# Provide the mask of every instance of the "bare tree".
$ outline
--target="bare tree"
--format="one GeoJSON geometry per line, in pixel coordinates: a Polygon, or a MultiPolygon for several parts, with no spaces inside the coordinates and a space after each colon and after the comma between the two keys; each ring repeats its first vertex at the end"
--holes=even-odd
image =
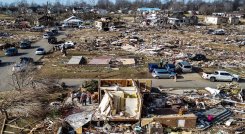
{"type": "Polygon", "coordinates": [[[34,74],[35,74],[34,70],[34,66],[32,65],[28,65],[24,68],[25,69],[17,72],[13,72],[11,75],[11,83],[9,83],[14,89],[15,90],[21,92],[22,92],[22,90],[29,88],[34,88],[34,74]]]}
{"type": "Polygon", "coordinates": [[[201,14],[209,15],[210,14],[213,12],[212,8],[208,5],[206,4],[204,4],[200,6],[199,11],[201,14]]]}
{"type": "Polygon", "coordinates": [[[10,108],[13,104],[15,102],[16,94],[14,94],[11,92],[4,92],[6,93],[2,93],[0,97],[0,110],[2,115],[6,115],[5,116],[8,120],[8,111],[7,113],[8,108],[10,108]]]}
{"type": "Polygon", "coordinates": [[[17,6],[19,10],[19,14],[26,14],[27,10],[27,9],[29,5],[27,1],[28,0],[19,0],[21,1],[17,2],[17,6]]]}
{"type": "Polygon", "coordinates": [[[113,8],[114,5],[111,1],[107,0],[98,0],[97,5],[98,8],[109,10],[113,8]]]}

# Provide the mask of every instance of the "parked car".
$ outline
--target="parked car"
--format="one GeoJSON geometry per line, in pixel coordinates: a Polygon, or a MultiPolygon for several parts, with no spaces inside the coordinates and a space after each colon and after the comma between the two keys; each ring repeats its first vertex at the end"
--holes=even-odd
{"type": "Polygon", "coordinates": [[[46,54],[46,52],[44,48],[37,48],[37,50],[35,52],[36,55],[42,55],[46,54]]]}
{"type": "Polygon", "coordinates": [[[43,32],[44,30],[44,26],[36,26],[34,27],[33,27],[29,30],[32,32],[43,32]]]}
{"type": "Polygon", "coordinates": [[[194,55],[189,57],[190,60],[197,61],[207,61],[207,59],[205,55],[201,54],[196,54],[194,55]]]}
{"type": "Polygon", "coordinates": [[[14,47],[10,48],[9,48],[5,51],[5,55],[8,56],[13,56],[18,54],[18,49],[14,47]]]}
{"type": "Polygon", "coordinates": [[[26,49],[31,48],[31,42],[28,40],[25,40],[21,41],[19,48],[20,47],[22,49],[26,49]]]}
{"type": "Polygon", "coordinates": [[[0,58],[0,63],[1,65],[2,61],[0,58]]]}
{"type": "Polygon", "coordinates": [[[158,68],[158,64],[156,63],[148,63],[148,68],[149,72],[152,72],[153,70],[158,68]]]}
{"type": "Polygon", "coordinates": [[[66,24],[62,24],[62,28],[67,28],[70,27],[66,24]]]}
{"type": "Polygon", "coordinates": [[[175,67],[175,65],[173,64],[165,64],[164,67],[167,71],[172,72],[176,72],[175,67]]]}
{"type": "Polygon", "coordinates": [[[182,72],[185,73],[192,72],[192,67],[189,62],[185,61],[181,61],[183,62],[179,62],[176,66],[176,69],[178,69],[182,72]]]}
{"type": "Polygon", "coordinates": [[[215,71],[214,73],[210,73],[204,72],[203,73],[202,77],[205,79],[207,79],[211,81],[211,82],[218,81],[233,81],[238,82],[240,78],[240,76],[235,74],[232,74],[228,72],[224,71],[215,71]]]}
{"type": "Polygon", "coordinates": [[[79,25],[79,29],[85,29],[86,27],[87,26],[81,25],[79,25]]]}
{"type": "Polygon", "coordinates": [[[207,32],[207,34],[211,34],[215,31],[213,29],[209,29],[207,32]]]}
{"type": "Polygon", "coordinates": [[[225,31],[223,29],[219,29],[214,31],[211,33],[214,35],[225,35],[225,31]]]}
{"type": "Polygon", "coordinates": [[[32,65],[34,62],[33,58],[27,57],[21,57],[20,60],[20,62],[14,65],[12,69],[13,72],[17,72],[24,71],[28,68],[28,66],[32,65]]]}
{"type": "Polygon", "coordinates": [[[66,49],[73,48],[75,47],[75,43],[71,41],[68,41],[66,42],[60,46],[61,48],[65,47],[66,49]]]}
{"type": "Polygon", "coordinates": [[[48,39],[49,37],[54,36],[54,33],[50,32],[46,32],[43,36],[44,39],[48,39]]]}
{"type": "Polygon", "coordinates": [[[52,36],[48,38],[48,43],[51,44],[56,44],[57,42],[57,38],[53,36],[52,36]]]}
{"type": "Polygon", "coordinates": [[[169,79],[174,79],[174,78],[176,75],[176,73],[168,71],[169,70],[163,69],[154,69],[152,73],[152,75],[153,77],[158,79],[161,78],[169,78],[167,79],[171,78],[169,79]]]}
{"type": "Polygon", "coordinates": [[[53,35],[58,35],[58,30],[55,28],[53,28],[49,31],[53,33],[53,35]]]}

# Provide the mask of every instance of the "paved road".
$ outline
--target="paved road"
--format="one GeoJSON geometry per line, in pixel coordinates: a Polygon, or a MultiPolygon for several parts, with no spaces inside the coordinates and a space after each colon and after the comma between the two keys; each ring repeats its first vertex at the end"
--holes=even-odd
{"type": "MultiPolygon", "coordinates": [[[[218,84],[224,84],[228,82],[211,82],[207,80],[202,79],[199,74],[195,73],[190,73],[192,74],[184,74],[183,77],[185,78],[177,79],[177,82],[174,81],[176,80],[170,79],[152,79],[152,86],[154,87],[171,88],[198,88],[211,87],[216,88],[218,84]]],[[[62,79],[61,82],[65,82],[67,85],[77,87],[81,86],[81,85],[85,79],[62,79]]],[[[245,82],[243,79],[240,83],[239,81],[240,86],[243,88],[245,88],[245,82]]]]}
{"type": "MultiPolygon", "coordinates": [[[[11,87],[9,83],[11,83],[11,77],[12,71],[11,71],[14,64],[18,62],[19,62],[20,57],[27,56],[27,57],[31,57],[36,61],[40,60],[43,56],[41,55],[35,55],[35,51],[38,47],[42,47],[43,48],[47,51],[49,51],[52,49],[52,45],[48,44],[47,39],[41,39],[41,40],[37,42],[32,44],[32,48],[30,49],[18,49],[19,53],[17,56],[13,56],[7,57],[6,56],[0,57],[3,63],[0,66],[0,91],[9,90],[11,87]]],[[[65,37],[64,33],[60,33],[62,34],[57,37],[58,39],[59,40],[65,37]]]]}

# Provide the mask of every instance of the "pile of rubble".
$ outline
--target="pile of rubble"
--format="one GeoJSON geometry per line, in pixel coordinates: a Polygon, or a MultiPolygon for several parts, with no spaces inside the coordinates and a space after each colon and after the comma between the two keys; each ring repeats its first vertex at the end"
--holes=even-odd
{"type": "Polygon", "coordinates": [[[12,36],[13,36],[13,34],[4,32],[0,32],[0,38],[6,38],[12,36]]]}
{"type": "Polygon", "coordinates": [[[161,133],[166,132],[182,132],[186,131],[189,133],[197,133],[202,131],[207,132],[211,130],[217,132],[223,132],[234,133],[243,131],[244,123],[245,122],[244,117],[245,114],[244,109],[245,104],[243,100],[245,96],[244,90],[241,90],[238,84],[232,83],[221,85],[216,89],[210,88],[205,88],[205,90],[185,89],[160,89],[149,92],[145,90],[138,89],[137,82],[130,80],[101,80],[100,90],[101,98],[100,104],[94,111],[86,110],[79,113],[68,116],[65,120],[67,121],[76,132],[90,132],[113,133],[129,132],[130,133],[144,133],[148,132],[150,133],[157,132],[161,133]],[[239,93],[229,92],[234,90],[239,90],[239,93]],[[238,100],[239,96],[243,98],[238,100]]]}

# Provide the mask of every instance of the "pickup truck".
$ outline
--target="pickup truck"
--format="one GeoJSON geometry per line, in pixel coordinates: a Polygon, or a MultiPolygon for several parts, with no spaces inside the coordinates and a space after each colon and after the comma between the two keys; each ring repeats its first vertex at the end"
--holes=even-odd
{"type": "Polygon", "coordinates": [[[224,71],[216,71],[213,73],[209,73],[203,72],[202,78],[203,77],[205,79],[207,79],[211,81],[211,82],[220,81],[233,81],[238,82],[240,78],[238,75],[232,74],[228,72],[224,71]]]}

